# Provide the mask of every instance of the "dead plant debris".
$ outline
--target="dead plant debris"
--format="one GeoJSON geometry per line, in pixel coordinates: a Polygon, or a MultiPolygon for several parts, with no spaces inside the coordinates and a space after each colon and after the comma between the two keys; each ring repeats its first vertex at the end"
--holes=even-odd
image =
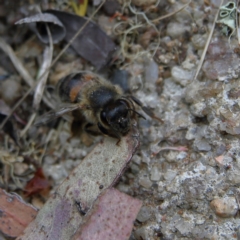
{"type": "Polygon", "coordinates": [[[103,240],[112,235],[111,239],[149,240],[162,239],[236,239],[240,235],[238,214],[239,208],[238,202],[240,178],[240,148],[239,53],[239,2],[220,0],[193,1],[127,0],[122,1],[112,0],[77,1],[73,0],[14,1],[2,0],[0,5],[0,186],[1,239],[16,237],[20,239],[36,239],[36,233],[46,240],[45,232],[52,239],[70,239],[75,232],[75,239],[85,239],[91,232],[91,240],[98,232],[103,240]],[[58,80],[72,72],[87,71],[99,74],[113,83],[122,86],[124,91],[140,100],[146,106],[145,110],[163,121],[156,121],[147,116],[134,122],[130,132],[118,143],[113,138],[90,134],[80,127],[81,114],[74,112],[74,122],[68,114],[40,126],[34,125],[34,121],[49,111],[58,109],[59,100],[55,93],[58,80]],[[106,232],[98,220],[99,214],[104,220],[106,232]],[[29,204],[38,207],[39,213],[36,218],[37,210],[29,204]]]}

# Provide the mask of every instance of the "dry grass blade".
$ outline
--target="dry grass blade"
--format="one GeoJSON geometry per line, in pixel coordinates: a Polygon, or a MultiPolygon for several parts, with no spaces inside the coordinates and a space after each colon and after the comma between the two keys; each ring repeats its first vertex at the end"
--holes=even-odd
{"type": "Polygon", "coordinates": [[[223,2],[223,0],[221,0],[221,3],[217,12],[215,16],[212,28],[210,32],[204,48],[203,52],[201,56],[201,58],[196,71],[195,75],[193,79],[193,81],[196,81],[198,75],[203,64],[204,58],[205,60],[206,53],[212,37],[214,29],[215,29],[216,22],[219,14],[220,8],[222,6],[223,2]]]}
{"type": "MultiPolygon", "coordinates": [[[[38,83],[38,84],[36,88],[34,96],[33,105],[34,109],[37,110],[42,99],[44,90],[47,80],[49,71],[47,71],[47,74],[43,74],[49,67],[51,65],[53,52],[53,44],[50,31],[48,27],[49,26],[46,26],[48,34],[50,40],[49,43],[49,47],[47,46],[44,51],[43,56],[43,60],[42,65],[40,69],[38,79],[37,77],[38,83]]],[[[21,130],[20,137],[21,137],[25,135],[25,134],[31,126],[34,121],[36,117],[36,112],[34,112],[31,116],[28,122],[28,123],[22,131],[21,130]]]]}
{"type": "Polygon", "coordinates": [[[31,116],[29,120],[28,121],[27,125],[25,127],[20,133],[20,137],[23,137],[26,133],[33,123],[36,117],[36,113],[34,112],[31,116]]]}
{"type": "MultiPolygon", "coordinates": [[[[36,110],[39,108],[39,105],[41,101],[46,83],[47,82],[48,74],[43,74],[49,67],[51,65],[53,50],[53,45],[54,44],[50,43],[50,47],[46,47],[43,54],[43,62],[41,67],[39,73],[40,78],[38,78],[38,84],[36,88],[34,97],[33,106],[36,110]]],[[[47,71],[48,73],[50,72],[48,71],[47,71]]]]}
{"type": "Polygon", "coordinates": [[[11,60],[13,64],[21,76],[24,80],[30,87],[33,86],[34,82],[32,78],[28,72],[22,64],[20,60],[18,59],[13,50],[0,36],[0,47],[6,54],[11,60]]]}
{"type": "Polygon", "coordinates": [[[189,2],[184,5],[179,9],[174,12],[168,14],[160,17],[150,21],[153,23],[156,23],[160,21],[161,20],[166,19],[164,18],[168,18],[183,10],[185,8],[191,3],[191,0],[189,2]]]}
{"type": "MultiPolygon", "coordinates": [[[[240,46],[240,33],[239,28],[240,24],[239,13],[239,12],[237,9],[236,13],[236,25],[237,33],[238,43],[240,46]]],[[[238,10],[239,3],[239,0],[238,0],[236,5],[237,7],[238,10]]]]}

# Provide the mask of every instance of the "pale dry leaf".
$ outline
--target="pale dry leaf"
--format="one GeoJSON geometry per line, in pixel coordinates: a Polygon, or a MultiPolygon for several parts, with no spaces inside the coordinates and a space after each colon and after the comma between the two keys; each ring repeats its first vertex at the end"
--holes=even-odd
{"type": "Polygon", "coordinates": [[[117,140],[110,138],[106,138],[94,148],[90,154],[82,161],[80,165],[76,167],[60,186],[53,196],[51,197],[39,212],[36,218],[25,230],[23,235],[17,239],[36,239],[40,240],[45,238],[51,239],[66,240],[71,238],[73,233],[77,231],[83,222],[85,214],[91,209],[98,196],[106,189],[113,186],[119,178],[127,166],[138,146],[139,142],[139,134],[135,123],[134,123],[130,132],[117,144],[117,140]]]}

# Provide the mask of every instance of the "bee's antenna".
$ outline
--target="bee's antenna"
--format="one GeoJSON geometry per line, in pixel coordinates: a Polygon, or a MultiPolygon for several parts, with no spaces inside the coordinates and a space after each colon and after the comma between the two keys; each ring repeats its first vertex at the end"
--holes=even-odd
{"type": "Polygon", "coordinates": [[[135,113],[140,117],[146,120],[146,118],[141,114],[135,110],[130,108],[126,110],[131,111],[135,113]]]}

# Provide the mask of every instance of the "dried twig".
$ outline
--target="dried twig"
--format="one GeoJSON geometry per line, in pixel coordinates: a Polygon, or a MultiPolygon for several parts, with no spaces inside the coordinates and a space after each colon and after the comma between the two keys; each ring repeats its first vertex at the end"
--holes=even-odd
{"type": "Polygon", "coordinates": [[[184,5],[179,9],[174,12],[172,12],[163,16],[160,17],[150,21],[153,23],[156,23],[166,18],[168,18],[183,10],[185,8],[191,3],[191,0],[189,2],[184,5]]]}
{"type": "Polygon", "coordinates": [[[18,59],[13,50],[0,36],[0,47],[6,54],[11,60],[13,64],[23,79],[31,88],[32,85],[33,87],[34,81],[28,72],[22,64],[20,60],[18,59]]]}
{"type": "Polygon", "coordinates": [[[83,30],[87,25],[93,18],[95,15],[103,5],[104,4],[106,0],[103,0],[96,10],[93,13],[83,25],[74,36],[62,50],[56,57],[53,61],[50,67],[51,68],[58,60],[62,55],[69,47],[74,41],[77,37],[83,30]]]}
{"type": "Polygon", "coordinates": [[[153,54],[153,57],[156,53],[156,52],[160,45],[160,35],[159,31],[153,22],[149,20],[145,13],[143,12],[138,12],[132,7],[130,3],[132,2],[130,1],[128,5],[129,8],[131,12],[137,16],[138,15],[142,16],[145,20],[148,25],[154,28],[154,29],[158,34],[158,41],[157,45],[153,54]]]}
{"type": "MultiPolygon", "coordinates": [[[[153,20],[151,20],[147,17],[146,13],[142,11],[138,11],[133,7],[131,5],[131,0],[125,2],[123,8],[129,8],[130,11],[136,16],[140,16],[145,20],[146,24],[154,28],[154,29],[158,34],[158,38],[157,45],[152,55],[154,56],[160,44],[160,33],[155,24],[159,21],[166,18],[170,17],[175,14],[181,11],[188,6],[191,2],[191,0],[186,4],[179,9],[174,12],[158,18],[153,20]]],[[[139,56],[144,55],[148,53],[148,51],[138,51],[137,53],[131,54],[129,53],[125,50],[127,46],[127,36],[137,29],[145,26],[145,23],[135,23],[135,24],[130,21],[127,23],[131,26],[120,33],[120,35],[123,35],[121,43],[120,42],[121,47],[121,51],[124,57],[126,57],[132,60],[139,58],[139,56]]],[[[121,22],[114,26],[114,30],[115,34],[119,34],[116,30],[120,25],[127,22],[121,22]]],[[[158,2],[156,5],[157,6],[158,2]]]]}
{"type": "Polygon", "coordinates": [[[137,19],[137,16],[141,16],[145,21],[147,23],[138,23],[137,20],[132,22],[133,21],[126,21],[117,23],[114,27],[113,31],[114,31],[116,35],[122,35],[122,39],[120,44],[121,48],[121,51],[123,56],[132,60],[139,58],[139,56],[144,55],[149,53],[149,52],[145,50],[139,51],[136,53],[129,53],[126,49],[126,48],[131,45],[127,43],[127,39],[128,35],[133,33],[136,29],[144,27],[145,25],[146,24],[152,27],[158,34],[158,41],[153,54],[152,55],[154,56],[160,44],[160,33],[155,24],[151,22],[143,11],[138,11],[133,7],[131,5],[131,0],[128,2],[127,0],[124,4],[123,9],[128,8],[136,17],[137,19]],[[117,32],[117,30],[116,29],[121,25],[126,23],[131,26],[123,31],[117,32]]]}
{"type": "Polygon", "coordinates": [[[186,146],[182,146],[174,147],[166,146],[168,147],[162,147],[160,148],[156,151],[151,154],[151,158],[152,157],[156,156],[159,152],[168,150],[177,151],[188,151],[188,148],[186,146]]]}
{"type": "MultiPolygon", "coordinates": [[[[49,71],[47,71],[47,74],[43,74],[49,67],[51,65],[53,50],[53,43],[50,31],[48,26],[46,24],[47,33],[48,31],[49,43],[49,47],[47,46],[44,51],[43,56],[43,60],[42,65],[39,71],[39,73],[37,79],[38,84],[35,90],[34,98],[33,103],[33,107],[36,111],[39,107],[39,105],[43,97],[43,94],[46,83],[48,76],[49,71]]],[[[35,112],[31,115],[30,119],[24,129],[21,131],[20,136],[21,137],[25,136],[24,135],[28,130],[30,128],[36,117],[36,112],[35,112]]]]}
{"type": "Polygon", "coordinates": [[[23,137],[26,133],[33,123],[36,117],[36,112],[35,112],[31,115],[30,119],[29,119],[27,124],[24,128],[20,133],[20,137],[23,137]]]}
{"type": "Polygon", "coordinates": [[[201,56],[201,58],[196,71],[195,75],[193,79],[193,81],[197,81],[196,80],[201,68],[206,55],[207,50],[211,40],[213,33],[213,32],[215,28],[216,23],[219,13],[221,5],[222,7],[223,1],[224,0],[221,0],[221,3],[219,8],[215,16],[212,28],[210,32],[204,48],[203,52],[201,56]]]}
{"type": "Polygon", "coordinates": [[[238,43],[240,46],[240,30],[239,32],[240,21],[238,8],[239,4],[239,0],[237,0],[237,5],[236,3],[237,8],[236,15],[236,25],[237,33],[238,43]]]}
{"type": "MultiPolygon", "coordinates": [[[[46,83],[48,76],[48,74],[43,75],[47,68],[48,70],[52,60],[53,46],[52,41],[50,41],[50,46],[45,48],[43,55],[43,62],[39,72],[38,81],[39,79],[38,84],[35,90],[34,100],[33,103],[33,107],[37,110],[41,101],[46,83]]],[[[47,71],[48,73],[50,72],[48,71],[47,71]]]]}

